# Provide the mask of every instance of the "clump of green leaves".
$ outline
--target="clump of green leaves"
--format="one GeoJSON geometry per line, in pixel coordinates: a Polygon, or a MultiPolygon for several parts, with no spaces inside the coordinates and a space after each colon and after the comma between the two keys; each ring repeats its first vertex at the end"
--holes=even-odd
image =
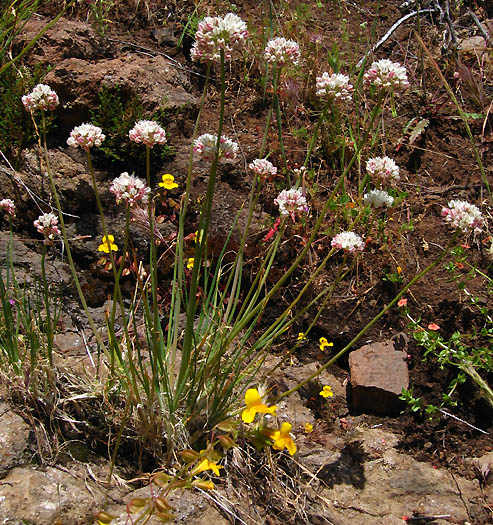
{"type": "MultiPolygon", "coordinates": [[[[159,116],[163,113],[159,111],[151,115],[145,110],[140,97],[129,97],[124,94],[119,86],[103,86],[98,94],[99,103],[96,109],[91,112],[91,122],[103,129],[106,138],[101,147],[94,151],[94,156],[96,160],[129,172],[138,172],[142,163],[142,146],[129,140],[128,133],[138,120],[155,120],[161,124],[159,116]]],[[[169,145],[164,145],[163,147],[151,149],[151,160],[153,164],[160,164],[175,153],[169,145]]]]}

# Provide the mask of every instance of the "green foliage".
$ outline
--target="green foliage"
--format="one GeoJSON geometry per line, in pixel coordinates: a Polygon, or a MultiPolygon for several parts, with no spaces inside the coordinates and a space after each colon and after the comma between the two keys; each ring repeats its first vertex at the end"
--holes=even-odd
{"type": "MultiPolygon", "coordinates": [[[[142,156],[143,146],[130,141],[128,137],[129,130],[134,126],[135,122],[142,119],[160,121],[161,111],[151,115],[146,113],[140,97],[126,97],[119,86],[103,86],[98,94],[99,103],[97,109],[91,112],[91,122],[95,125],[100,126],[107,137],[101,147],[93,151],[94,158],[129,172],[138,171],[142,166],[142,156]]],[[[173,154],[173,150],[169,145],[151,149],[151,161],[155,164],[160,164],[167,158],[173,154]]]]}

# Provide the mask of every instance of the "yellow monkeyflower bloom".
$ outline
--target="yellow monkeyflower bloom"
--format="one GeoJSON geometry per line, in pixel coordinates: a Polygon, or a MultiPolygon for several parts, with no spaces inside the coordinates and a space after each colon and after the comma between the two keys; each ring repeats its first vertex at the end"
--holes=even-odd
{"type": "Polygon", "coordinates": [[[107,253],[110,253],[110,249],[112,251],[118,251],[118,247],[114,242],[114,237],[115,236],[111,235],[106,236],[103,236],[101,245],[99,245],[98,250],[99,251],[107,253]]]}
{"type": "Polygon", "coordinates": [[[268,414],[275,414],[278,406],[274,406],[268,407],[266,404],[262,403],[261,397],[257,389],[252,388],[247,390],[245,394],[245,401],[246,409],[243,410],[241,415],[242,419],[245,423],[252,423],[257,413],[268,414]]]}
{"type": "Polygon", "coordinates": [[[166,190],[170,190],[178,187],[179,185],[178,184],[174,182],[174,176],[170,174],[166,174],[162,175],[162,182],[158,183],[158,186],[165,188],[166,190]]]}
{"type": "Polygon", "coordinates": [[[327,386],[324,386],[322,391],[319,392],[319,395],[325,398],[333,397],[334,396],[334,392],[333,394],[331,387],[326,385],[327,386]]]}
{"type": "Polygon", "coordinates": [[[313,426],[312,424],[307,422],[304,426],[305,433],[308,434],[312,432],[313,432],[313,426]]]}
{"type": "Polygon", "coordinates": [[[399,266],[398,265],[396,269],[398,274],[400,275],[402,272],[402,268],[399,266]]]}
{"type": "Polygon", "coordinates": [[[220,475],[219,470],[220,469],[224,468],[222,466],[210,461],[209,459],[205,458],[194,468],[192,474],[195,475],[207,470],[211,470],[218,476],[220,475]]]}
{"type": "Polygon", "coordinates": [[[306,339],[306,335],[302,332],[299,332],[297,339],[299,341],[305,340],[306,339]]]}
{"type": "Polygon", "coordinates": [[[274,442],[272,446],[275,450],[282,450],[285,448],[287,449],[290,455],[294,455],[296,451],[296,446],[290,434],[292,426],[289,422],[284,422],[281,427],[279,431],[274,432],[272,435],[272,439],[274,442]]]}
{"type": "Polygon", "coordinates": [[[194,265],[194,258],[192,257],[193,258],[188,258],[187,264],[187,268],[189,269],[193,269],[194,265]]]}
{"type": "Polygon", "coordinates": [[[326,346],[327,347],[331,347],[333,346],[333,342],[328,342],[328,341],[325,337],[321,337],[319,340],[320,344],[319,347],[321,351],[325,351],[326,346]]]}

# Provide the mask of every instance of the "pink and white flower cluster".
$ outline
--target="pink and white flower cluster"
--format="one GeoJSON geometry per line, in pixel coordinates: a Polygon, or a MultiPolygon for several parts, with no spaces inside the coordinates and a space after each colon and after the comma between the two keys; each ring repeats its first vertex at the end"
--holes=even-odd
{"type": "Polygon", "coordinates": [[[161,145],[166,143],[166,134],[164,129],[155,121],[142,120],[137,122],[129,132],[129,137],[131,141],[138,143],[142,143],[151,148],[156,144],[160,144],[161,145]]]}
{"type": "Polygon", "coordinates": [[[363,203],[364,201],[365,206],[370,206],[374,208],[380,208],[384,206],[388,207],[392,206],[394,198],[385,191],[377,189],[373,189],[364,195],[363,203]]]}
{"type": "Polygon", "coordinates": [[[338,249],[342,249],[348,252],[353,253],[359,252],[363,251],[365,244],[362,238],[357,234],[353,232],[349,231],[343,231],[334,237],[331,242],[331,246],[338,249]]]}
{"type": "Polygon", "coordinates": [[[13,218],[15,217],[15,206],[14,202],[10,199],[7,198],[5,199],[0,200],[0,209],[4,212],[6,216],[13,218]]]}
{"type": "Polygon", "coordinates": [[[451,224],[454,228],[458,228],[467,233],[471,231],[478,233],[480,232],[484,221],[480,210],[475,205],[462,200],[452,200],[448,203],[448,207],[443,207],[441,214],[445,221],[451,224]]]}
{"type": "Polygon", "coordinates": [[[248,166],[255,174],[261,178],[264,178],[276,175],[278,170],[271,162],[266,159],[255,159],[248,166]]]}
{"type": "Polygon", "coordinates": [[[120,176],[114,179],[110,187],[109,191],[115,195],[117,203],[118,204],[123,201],[132,206],[141,200],[144,205],[147,201],[150,192],[150,188],[146,186],[143,180],[133,175],[130,175],[126,172],[122,172],[120,176]]]}
{"type": "Polygon", "coordinates": [[[300,49],[298,43],[292,40],[288,40],[283,37],[279,37],[268,41],[265,50],[265,57],[268,62],[272,63],[276,63],[279,68],[287,64],[291,63],[294,65],[298,64],[300,57],[300,49]]]}
{"type": "Polygon", "coordinates": [[[323,98],[333,100],[337,102],[348,102],[352,101],[353,86],[350,82],[349,76],[339,73],[330,75],[326,71],[322,75],[316,78],[316,89],[317,87],[316,95],[323,98]]]}
{"type": "Polygon", "coordinates": [[[379,89],[392,89],[396,90],[401,89],[406,89],[409,85],[406,68],[398,63],[386,59],[382,59],[373,63],[364,76],[365,83],[368,84],[373,85],[379,89]]]}
{"type": "Polygon", "coordinates": [[[218,61],[220,58],[220,51],[222,48],[226,60],[230,60],[237,57],[240,53],[248,36],[247,25],[241,18],[231,12],[224,16],[206,17],[198,24],[198,28],[195,37],[196,39],[192,48],[191,53],[192,60],[203,61],[218,61]]]}
{"type": "Polygon", "coordinates": [[[274,201],[275,204],[279,206],[279,211],[281,216],[291,216],[292,220],[295,221],[296,214],[302,214],[308,212],[307,202],[302,189],[292,188],[289,190],[283,190],[274,201]]]}
{"type": "Polygon", "coordinates": [[[94,146],[99,147],[106,138],[100,127],[87,123],[81,125],[74,128],[71,133],[67,141],[68,146],[78,146],[87,152],[94,146]]]}
{"type": "Polygon", "coordinates": [[[37,220],[35,220],[33,224],[37,229],[37,231],[45,237],[45,244],[51,244],[55,236],[60,235],[60,231],[58,227],[58,218],[55,214],[51,213],[46,213],[39,216],[37,220]]]}
{"type": "MultiPolygon", "coordinates": [[[[207,134],[203,134],[194,141],[193,149],[196,156],[205,160],[212,162],[216,156],[217,150],[217,135],[207,134]]],[[[237,143],[224,136],[221,136],[218,155],[219,159],[234,160],[238,154],[239,148],[237,143]]]]}
{"type": "Polygon", "coordinates": [[[47,85],[43,84],[39,84],[34,87],[33,91],[27,95],[24,95],[21,100],[26,110],[30,112],[38,110],[54,110],[59,103],[59,99],[55,91],[54,91],[47,85]]]}
{"type": "Polygon", "coordinates": [[[372,177],[377,180],[400,180],[399,172],[399,168],[393,159],[386,156],[382,157],[377,157],[371,158],[367,161],[366,168],[368,174],[372,177]]]}

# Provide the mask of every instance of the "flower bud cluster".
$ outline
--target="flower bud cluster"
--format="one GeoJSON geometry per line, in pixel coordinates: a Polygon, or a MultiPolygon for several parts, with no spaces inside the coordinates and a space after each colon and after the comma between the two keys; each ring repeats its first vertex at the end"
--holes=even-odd
{"type": "Polygon", "coordinates": [[[260,177],[260,178],[264,178],[276,175],[278,170],[271,162],[266,159],[255,159],[248,165],[249,169],[253,171],[253,173],[260,177]]]}
{"type": "Polygon", "coordinates": [[[471,231],[478,233],[480,232],[484,221],[480,210],[475,205],[462,200],[452,200],[448,203],[448,207],[443,207],[441,214],[445,221],[451,224],[454,228],[458,228],[467,233],[471,231]]]}
{"type": "Polygon", "coordinates": [[[282,37],[279,37],[268,41],[265,50],[265,57],[268,62],[272,63],[276,63],[279,68],[287,64],[291,63],[294,65],[298,64],[300,57],[300,49],[298,43],[292,40],[288,40],[282,37]]]}
{"type": "Polygon", "coordinates": [[[150,192],[150,188],[146,186],[143,180],[133,175],[129,175],[126,171],[113,180],[109,191],[115,195],[117,203],[118,204],[123,201],[132,206],[141,200],[144,205],[147,201],[150,192]]]}
{"type": "Polygon", "coordinates": [[[357,234],[353,232],[349,231],[350,232],[344,231],[334,237],[331,242],[331,246],[338,249],[342,249],[348,252],[353,253],[359,252],[363,251],[365,244],[362,238],[357,234]]]}
{"type": "Polygon", "coordinates": [[[368,193],[364,195],[363,201],[365,206],[370,206],[374,208],[380,208],[384,206],[388,207],[392,206],[394,198],[386,192],[382,190],[377,189],[373,189],[368,193]]]}
{"type": "MultiPolygon", "coordinates": [[[[217,150],[217,136],[210,134],[203,134],[194,141],[193,150],[196,157],[212,162],[216,156],[217,150]]],[[[237,143],[224,136],[222,136],[220,140],[219,151],[218,155],[220,159],[232,160],[236,158],[239,148],[237,143]]]]}
{"type": "Polygon", "coordinates": [[[198,24],[198,28],[195,37],[196,39],[191,51],[192,60],[199,61],[218,61],[220,58],[220,50],[224,51],[225,60],[230,60],[239,55],[242,48],[248,35],[246,23],[239,17],[231,12],[222,17],[218,16],[214,17],[206,17],[198,24]]]}
{"type": "Polygon", "coordinates": [[[78,146],[87,152],[94,146],[99,147],[106,138],[100,127],[91,124],[85,123],[74,128],[66,142],[70,146],[78,146]]]}
{"type": "Polygon", "coordinates": [[[142,120],[137,122],[129,132],[129,137],[131,141],[138,143],[142,143],[151,148],[156,144],[160,144],[161,145],[166,143],[166,134],[164,129],[155,121],[142,120]]]}
{"type": "Polygon", "coordinates": [[[290,215],[294,222],[296,214],[306,213],[308,210],[306,199],[302,189],[292,188],[289,190],[283,190],[274,201],[275,204],[279,206],[279,211],[281,216],[285,216],[290,215]]]}
{"type": "Polygon", "coordinates": [[[37,220],[33,223],[39,233],[45,237],[45,244],[51,244],[55,236],[60,235],[60,231],[58,227],[58,218],[55,214],[51,213],[46,213],[39,216],[37,220]]]}
{"type": "Polygon", "coordinates": [[[22,97],[22,102],[26,110],[30,112],[38,110],[46,111],[47,110],[54,110],[59,103],[59,99],[55,91],[52,90],[48,85],[42,84],[38,84],[31,93],[22,97]]]}
{"type": "Polygon", "coordinates": [[[350,78],[346,75],[338,73],[330,75],[326,71],[322,75],[316,78],[316,95],[325,99],[330,99],[337,102],[348,102],[352,101],[353,86],[350,82],[350,78]]]}
{"type": "Polygon", "coordinates": [[[389,89],[396,90],[405,89],[409,87],[407,76],[406,68],[398,63],[386,59],[382,59],[373,63],[364,76],[364,80],[366,84],[374,86],[379,89],[389,89]]]}
{"type": "Polygon", "coordinates": [[[4,212],[6,216],[10,216],[12,218],[16,217],[15,216],[15,206],[14,202],[10,199],[7,198],[5,199],[0,200],[0,209],[4,212]]]}
{"type": "Polygon", "coordinates": [[[368,174],[372,177],[377,180],[400,180],[399,172],[399,168],[393,159],[386,156],[380,157],[371,158],[367,161],[366,168],[368,174]]]}

